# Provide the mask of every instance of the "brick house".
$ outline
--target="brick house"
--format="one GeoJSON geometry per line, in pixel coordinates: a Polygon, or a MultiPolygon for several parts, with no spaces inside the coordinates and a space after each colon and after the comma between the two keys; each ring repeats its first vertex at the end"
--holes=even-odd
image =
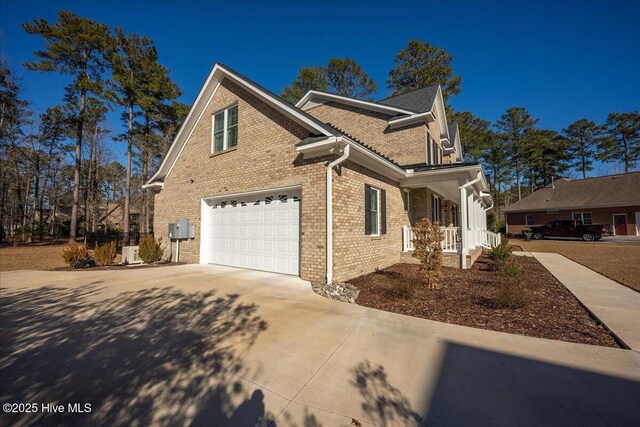
{"type": "Polygon", "coordinates": [[[483,246],[489,247],[499,236],[486,231],[486,211],[493,205],[480,164],[464,162],[457,126],[447,122],[441,90],[437,85],[377,102],[369,102],[313,91],[309,92],[294,106],[223,64],[215,64],[159,169],[144,186],[155,191],[154,232],[166,242],[168,237],[168,224],[185,217],[194,228],[194,238],[173,242],[168,249],[174,258],[193,263],[212,263],[299,275],[307,281],[341,281],[403,261],[411,260],[411,228],[420,218],[429,217],[446,225],[443,246],[449,264],[465,268],[472,264],[483,246]]]}
{"type": "Polygon", "coordinates": [[[611,224],[614,235],[640,235],[640,171],[630,173],[574,180],[565,178],[555,181],[553,186],[540,189],[519,201],[509,206],[504,210],[508,233],[519,234],[524,229],[532,226],[543,225],[551,221],[558,220],[578,219],[587,224],[611,224]]]}

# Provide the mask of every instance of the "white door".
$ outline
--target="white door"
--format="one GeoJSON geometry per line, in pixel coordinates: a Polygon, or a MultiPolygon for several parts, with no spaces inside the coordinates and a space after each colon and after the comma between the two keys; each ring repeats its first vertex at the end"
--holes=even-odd
{"type": "Polygon", "coordinates": [[[301,197],[299,191],[284,191],[268,194],[218,199],[207,202],[209,217],[208,227],[203,227],[203,233],[209,234],[202,239],[208,239],[208,262],[224,265],[298,275],[299,271],[299,251],[300,205],[301,197]]]}

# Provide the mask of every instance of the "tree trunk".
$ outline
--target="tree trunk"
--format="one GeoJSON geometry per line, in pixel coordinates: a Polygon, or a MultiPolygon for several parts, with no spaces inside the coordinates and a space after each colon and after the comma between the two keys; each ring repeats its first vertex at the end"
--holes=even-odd
{"type": "Polygon", "coordinates": [[[83,127],[86,96],[86,91],[81,91],[80,104],[77,129],[77,136],[75,150],[74,182],[73,197],[69,241],[71,243],[75,243],[77,235],[78,217],[80,193],[81,152],[82,152],[83,127]]]}
{"type": "Polygon", "coordinates": [[[623,158],[624,162],[625,174],[629,172],[629,166],[628,149],[628,145],[626,139],[623,134],[621,136],[623,144],[623,158]]]}
{"type": "Polygon", "coordinates": [[[583,179],[586,179],[586,161],[585,148],[584,144],[585,143],[581,144],[581,155],[582,169],[583,179]]]}
{"type": "Polygon", "coordinates": [[[128,131],[127,156],[125,190],[124,215],[124,245],[129,245],[129,234],[130,220],[129,222],[130,214],[129,210],[130,204],[131,172],[131,162],[133,138],[132,130],[133,126],[133,104],[129,104],[128,131]]]}

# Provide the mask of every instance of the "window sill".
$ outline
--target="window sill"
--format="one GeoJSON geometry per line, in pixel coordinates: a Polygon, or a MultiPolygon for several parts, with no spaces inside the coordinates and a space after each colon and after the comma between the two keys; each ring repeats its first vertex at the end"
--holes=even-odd
{"type": "Polygon", "coordinates": [[[382,235],[371,235],[369,236],[371,240],[380,240],[382,239],[382,235]]]}
{"type": "Polygon", "coordinates": [[[225,150],[220,151],[210,154],[209,158],[215,157],[226,153],[232,152],[238,149],[236,145],[235,147],[229,148],[225,150]]]}

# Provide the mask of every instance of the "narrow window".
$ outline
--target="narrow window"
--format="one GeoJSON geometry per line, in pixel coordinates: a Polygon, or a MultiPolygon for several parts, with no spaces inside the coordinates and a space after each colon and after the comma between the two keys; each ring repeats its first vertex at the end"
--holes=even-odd
{"type": "Polygon", "coordinates": [[[592,223],[592,216],[591,212],[586,212],[582,213],[582,221],[584,225],[591,225],[592,223]]]}
{"type": "Polygon", "coordinates": [[[439,197],[434,195],[432,195],[432,209],[431,216],[432,222],[441,222],[441,201],[439,197]]]}
{"type": "Polygon", "coordinates": [[[213,116],[213,130],[212,153],[216,153],[237,146],[238,136],[238,109],[237,104],[225,110],[217,113],[213,116]]]}
{"type": "Polygon", "coordinates": [[[385,190],[373,187],[365,183],[365,235],[377,236],[382,234],[386,234],[386,194],[385,190]]]}
{"type": "Polygon", "coordinates": [[[534,224],[533,219],[533,215],[525,215],[525,225],[528,226],[533,226],[534,224]]]}
{"type": "Polygon", "coordinates": [[[404,207],[404,211],[406,212],[410,212],[410,207],[411,209],[410,202],[410,194],[409,190],[403,190],[402,194],[404,207]]]}
{"type": "Polygon", "coordinates": [[[213,153],[218,152],[223,150],[224,140],[224,111],[219,113],[214,116],[214,140],[213,153]]]}

